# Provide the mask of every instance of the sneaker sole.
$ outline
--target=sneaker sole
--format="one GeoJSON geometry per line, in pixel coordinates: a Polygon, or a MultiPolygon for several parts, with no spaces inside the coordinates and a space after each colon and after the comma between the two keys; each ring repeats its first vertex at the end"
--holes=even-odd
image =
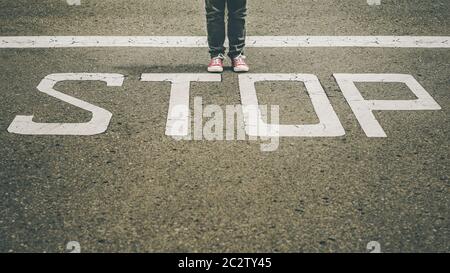
{"type": "Polygon", "coordinates": [[[220,67],[208,67],[207,71],[211,73],[219,73],[223,72],[224,69],[220,67]]]}
{"type": "Polygon", "coordinates": [[[247,72],[249,71],[249,67],[234,67],[233,70],[235,72],[239,72],[237,73],[242,72],[247,72]]]}

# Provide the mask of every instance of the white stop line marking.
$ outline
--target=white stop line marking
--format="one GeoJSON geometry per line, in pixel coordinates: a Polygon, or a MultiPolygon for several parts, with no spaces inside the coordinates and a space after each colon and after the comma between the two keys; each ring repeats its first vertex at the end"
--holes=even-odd
{"type": "Polygon", "coordinates": [[[367,0],[368,5],[374,6],[377,5],[375,6],[381,5],[381,0],[367,0]]]}
{"type": "MultiPolygon", "coordinates": [[[[203,36],[0,36],[0,48],[64,48],[87,47],[183,47],[194,48],[207,46],[207,38],[203,36]]],[[[291,47],[361,47],[396,48],[450,48],[450,36],[249,36],[247,39],[247,47],[278,47],[282,48],[291,47]]]]}

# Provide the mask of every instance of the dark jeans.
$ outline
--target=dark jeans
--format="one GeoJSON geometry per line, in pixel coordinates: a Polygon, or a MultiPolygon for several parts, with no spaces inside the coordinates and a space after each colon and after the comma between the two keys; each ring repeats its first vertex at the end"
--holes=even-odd
{"type": "Polygon", "coordinates": [[[206,0],[206,13],[208,38],[209,52],[212,57],[225,53],[225,49],[224,45],[225,39],[225,10],[228,9],[228,24],[227,31],[229,43],[229,50],[228,54],[231,58],[243,53],[245,45],[245,35],[246,37],[245,21],[247,13],[247,7],[246,9],[247,0],[206,0]]]}

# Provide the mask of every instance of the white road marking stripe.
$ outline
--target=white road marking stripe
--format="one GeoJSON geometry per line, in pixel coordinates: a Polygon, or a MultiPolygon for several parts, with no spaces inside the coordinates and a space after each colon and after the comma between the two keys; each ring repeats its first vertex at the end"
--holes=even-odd
{"type": "MultiPolygon", "coordinates": [[[[0,49],[13,48],[66,48],[89,47],[173,47],[194,48],[207,46],[207,38],[202,36],[0,36],[0,49]]],[[[404,48],[450,48],[450,36],[249,36],[247,39],[247,47],[352,47],[404,48]]]]}
{"type": "Polygon", "coordinates": [[[368,5],[374,6],[378,6],[381,5],[381,0],[367,0],[368,5]]]}
{"type": "Polygon", "coordinates": [[[80,6],[81,4],[81,0],[66,0],[67,4],[71,6],[80,6]]]}

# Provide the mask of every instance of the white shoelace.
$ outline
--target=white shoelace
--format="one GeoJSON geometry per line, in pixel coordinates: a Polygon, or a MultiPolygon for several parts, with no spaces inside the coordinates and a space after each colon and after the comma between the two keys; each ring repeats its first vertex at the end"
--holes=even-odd
{"type": "Polygon", "coordinates": [[[245,54],[244,56],[241,52],[239,55],[234,58],[235,59],[240,59],[245,60],[246,59],[245,54]]]}
{"type": "Polygon", "coordinates": [[[213,63],[216,64],[220,64],[220,61],[223,61],[225,57],[224,58],[223,54],[219,54],[218,56],[213,58],[213,63]]]}

